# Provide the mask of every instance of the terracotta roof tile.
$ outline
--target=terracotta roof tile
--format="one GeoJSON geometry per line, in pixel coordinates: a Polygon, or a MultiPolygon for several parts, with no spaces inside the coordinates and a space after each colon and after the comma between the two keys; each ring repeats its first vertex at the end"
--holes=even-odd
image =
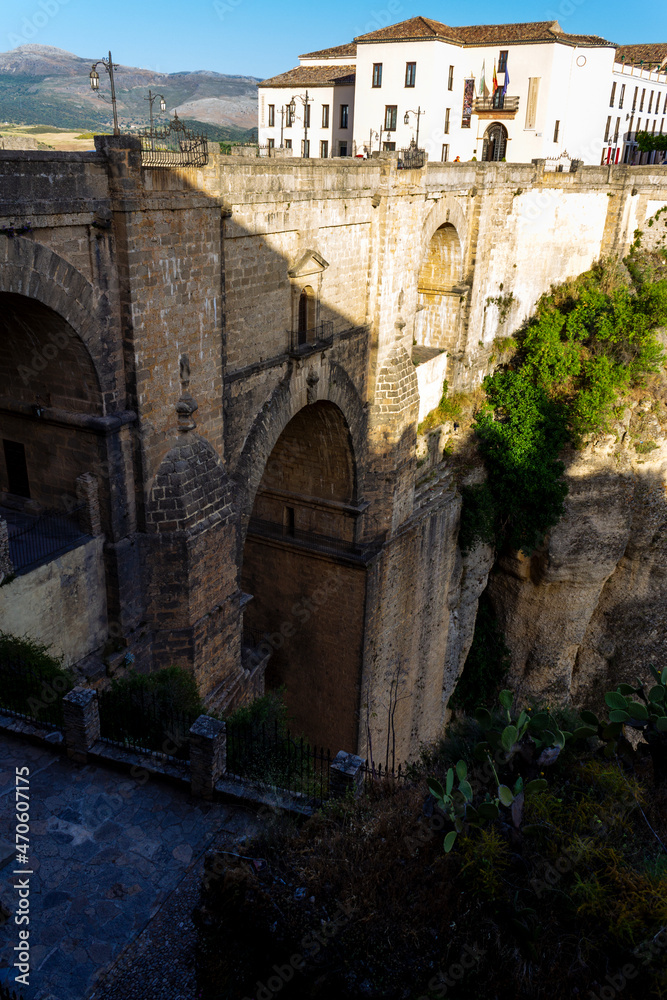
{"type": "Polygon", "coordinates": [[[354,41],[362,42],[439,38],[465,47],[518,42],[553,41],[557,40],[571,45],[604,46],[612,45],[600,36],[568,34],[562,31],[557,21],[515,23],[509,24],[477,25],[452,27],[425,17],[416,17],[358,37],[354,41]]]}
{"type": "Polygon", "coordinates": [[[424,17],[418,16],[390,26],[356,37],[355,42],[363,42],[393,40],[401,40],[419,38],[441,38],[453,41],[457,41],[456,33],[458,29],[452,28],[440,22],[424,17]]]}
{"type": "Polygon", "coordinates": [[[640,62],[663,66],[667,61],[667,43],[643,43],[618,46],[616,50],[616,62],[626,62],[632,64],[639,64],[640,62]]]}
{"type": "Polygon", "coordinates": [[[292,86],[296,87],[311,86],[354,85],[356,69],[354,65],[315,66],[300,66],[281,74],[265,80],[259,83],[257,87],[277,87],[292,86]]]}
{"type": "Polygon", "coordinates": [[[357,48],[355,42],[349,43],[333,47],[304,54],[299,56],[300,59],[309,58],[330,58],[349,57],[356,56],[357,48]]]}

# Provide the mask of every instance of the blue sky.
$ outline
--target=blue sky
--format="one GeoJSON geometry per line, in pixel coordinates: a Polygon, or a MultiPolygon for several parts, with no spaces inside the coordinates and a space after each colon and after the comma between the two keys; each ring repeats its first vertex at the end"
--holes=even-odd
{"type": "Polygon", "coordinates": [[[56,46],[86,57],[100,58],[110,47],[115,61],[165,72],[202,69],[267,77],[295,65],[299,53],[350,41],[355,35],[420,14],[454,25],[558,19],[565,32],[598,34],[616,42],[667,41],[667,5],[650,0],[628,2],[596,0],[518,0],[502,5],[483,0],[473,5],[448,4],[431,0],[342,0],[316,4],[299,0],[286,4],[257,0],[118,0],[103,3],[91,0],[0,0],[0,52],[27,41],[56,46]]]}

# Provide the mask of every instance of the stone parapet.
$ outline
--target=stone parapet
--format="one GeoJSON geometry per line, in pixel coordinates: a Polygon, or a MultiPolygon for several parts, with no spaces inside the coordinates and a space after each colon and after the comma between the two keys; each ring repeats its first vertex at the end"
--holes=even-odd
{"type": "Polygon", "coordinates": [[[63,698],[64,737],[68,755],[71,759],[84,763],[87,761],[88,752],[100,737],[100,722],[97,692],[93,689],[82,687],[76,687],[63,698]]]}
{"type": "Polygon", "coordinates": [[[343,751],[339,751],[330,766],[330,791],[332,797],[343,797],[350,791],[356,797],[361,793],[363,782],[363,777],[365,761],[357,755],[343,751]]]}
{"type": "Polygon", "coordinates": [[[189,731],[190,751],[190,778],[192,794],[207,798],[212,798],[216,783],[226,770],[226,723],[202,714],[193,724],[189,731]]]}
{"type": "Polygon", "coordinates": [[[13,575],[14,570],[10,555],[8,529],[7,523],[4,519],[0,518],[0,583],[6,578],[13,575]]]}

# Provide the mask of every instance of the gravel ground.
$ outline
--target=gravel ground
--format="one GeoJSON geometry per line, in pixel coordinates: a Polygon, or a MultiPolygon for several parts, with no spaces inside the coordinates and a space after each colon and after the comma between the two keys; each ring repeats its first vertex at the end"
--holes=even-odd
{"type": "Polygon", "coordinates": [[[192,862],[179,883],[144,929],[100,978],[97,985],[87,996],[86,1000],[197,1000],[194,960],[196,933],[191,914],[198,900],[205,851],[211,849],[235,851],[249,833],[258,829],[259,825],[253,815],[239,810],[238,821],[239,833],[219,832],[192,862]]]}

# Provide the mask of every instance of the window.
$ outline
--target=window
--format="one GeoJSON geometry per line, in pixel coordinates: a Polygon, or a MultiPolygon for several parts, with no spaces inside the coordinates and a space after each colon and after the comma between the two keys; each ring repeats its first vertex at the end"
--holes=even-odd
{"type": "Polygon", "coordinates": [[[382,85],[382,71],[383,63],[373,63],[372,84],[372,88],[380,88],[382,85]]]}
{"type": "Polygon", "coordinates": [[[305,123],[306,127],[311,127],[311,106],[309,103],[305,108],[305,123]]]}
{"type": "Polygon", "coordinates": [[[626,86],[625,84],[622,84],[620,94],[618,108],[623,109],[626,86]]]}
{"type": "Polygon", "coordinates": [[[348,156],[348,146],[347,141],[339,141],[339,156],[344,157],[348,156]]]}
{"type": "Polygon", "coordinates": [[[507,69],[508,50],[501,50],[499,53],[498,68],[498,72],[506,73],[507,69]]]}
{"type": "Polygon", "coordinates": [[[560,125],[560,120],[556,120],[554,128],[553,142],[555,143],[558,142],[559,137],[560,125]]]}
{"type": "Polygon", "coordinates": [[[525,129],[534,129],[535,127],[539,88],[541,78],[529,78],[529,83],[527,104],[525,124],[525,129]]]}
{"type": "MultiPolygon", "coordinates": [[[[308,285],[303,288],[299,297],[298,314],[298,344],[303,345],[313,340],[315,331],[316,322],[317,300],[312,286],[308,285]]],[[[287,511],[291,510],[288,506],[287,511]]]]}
{"type": "Polygon", "coordinates": [[[446,163],[449,159],[449,144],[443,144],[442,149],[441,161],[446,163]]]}
{"type": "Polygon", "coordinates": [[[450,130],[450,113],[451,109],[447,108],[445,111],[444,130],[444,134],[449,134],[450,130]]]}
{"type": "Polygon", "coordinates": [[[455,67],[450,65],[448,75],[448,90],[451,91],[453,90],[454,68],[455,67]]]}
{"type": "Polygon", "coordinates": [[[340,129],[348,129],[349,109],[349,105],[343,103],[340,107],[340,129]]]}
{"type": "Polygon", "coordinates": [[[663,114],[667,113],[667,94],[666,92],[665,99],[665,100],[663,108],[663,114]]]}
{"type": "Polygon", "coordinates": [[[643,89],[642,92],[640,102],[639,111],[643,111],[646,92],[646,89],[643,89]]]}
{"type": "Polygon", "coordinates": [[[656,133],[655,132],[656,127],[657,123],[657,120],[654,120],[652,130],[652,134],[656,133]]]}
{"type": "MultiPolygon", "coordinates": [[[[289,506],[285,506],[283,512],[283,534],[294,537],[295,533],[295,508],[289,506]]],[[[300,337],[301,333],[301,329],[299,327],[299,343],[302,343],[300,337]]]]}
{"type": "MultiPolygon", "coordinates": [[[[649,115],[650,114],[652,110],[653,101],[655,92],[651,91],[649,102],[648,111],[649,115]]],[[[658,111],[659,97],[658,95],[658,100],[656,104],[656,114],[658,111]]]]}
{"type": "Polygon", "coordinates": [[[610,131],[611,125],[611,116],[608,116],[604,135],[604,141],[607,142],[609,138],[610,131]]]}
{"type": "Polygon", "coordinates": [[[268,127],[275,127],[275,105],[270,104],[268,107],[268,127]]]}
{"type": "Polygon", "coordinates": [[[412,88],[415,86],[416,76],[416,62],[406,62],[405,87],[408,88],[412,88]]]}
{"type": "Polygon", "coordinates": [[[24,444],[8,440],[3,440],[4,453],[7,475],[8,493],[30,499],[30,492],[24,444]]]}
{"type": "Polygon", "coordinates": [[[385,118],[384,127],[385,131],[394,131],[397,127],[397,106],[394,105],[390,106],[385,106],[385,118]]]}
{"type": "Polygon", "coordinates": [[[618,143],[619,136],[621,123],[621,118],[617,116],[614,134],[614,144],[618,143]]]}
{"type": "Polygon", "coordinates": [[[329,128],[329,110],[330,106],[327,104],[322,105],[322,128],[329,128]]]}
{"type": "Polygon", "coordinates": [[[632,115],[629,120],[628,133],[631,134],[633,130],[633,125],[634,119],[632,115]]]}
{"type": "Polygon", "coordinates": [[[268,141],[268,147],[270,150],[275,148],[275,139],[273,138],[269,138],[268,141]]]}
{"type": "Polygon", "coordinates": [[[660,132],[660,134],[662,134],[664,129],[664,117],[661,121],[660,132]]]}
{"type": "Polygon", "coordinates": [[[615,81],[612,85],[609,106],[612,107],[614,106],[614,101],[616,89],[616,83],[615,81]]]}
{"type": "Polygon", "coordinates": [[[328,158],[328,151],[329,143],[325,139],[320,142],[320,158],[328,158]]]}
{"type": "Polygon", "coordinates": [[[285,142],[285,148],[291,150],[292,148],[292,140],[290,139],[286,139],[285,142]]]}
{"type": "Polygon", "coordinates": [[[635,111],[636,109],[638,93],[638,87],[635,87],[633,101],[632,107],[632,111],[635,111]]]}
{"type": "Polygon", "coordinates": [[[396,147],[396,143],[394,142],[383,142],[383,151],[395,151],[396,147]]]}
{"type": "Polygon", "coordinates": [[[309,158],[310,154],[310,140],[302,140],[301,144],[302,158],[309,158]]]}
{"type": "Polygon", "coordinates": [[[290,108],[289,103],[286,107],[285,122],[285,127],[288,128],[293,126],[294,120],[293,114],[290,108]]]}

